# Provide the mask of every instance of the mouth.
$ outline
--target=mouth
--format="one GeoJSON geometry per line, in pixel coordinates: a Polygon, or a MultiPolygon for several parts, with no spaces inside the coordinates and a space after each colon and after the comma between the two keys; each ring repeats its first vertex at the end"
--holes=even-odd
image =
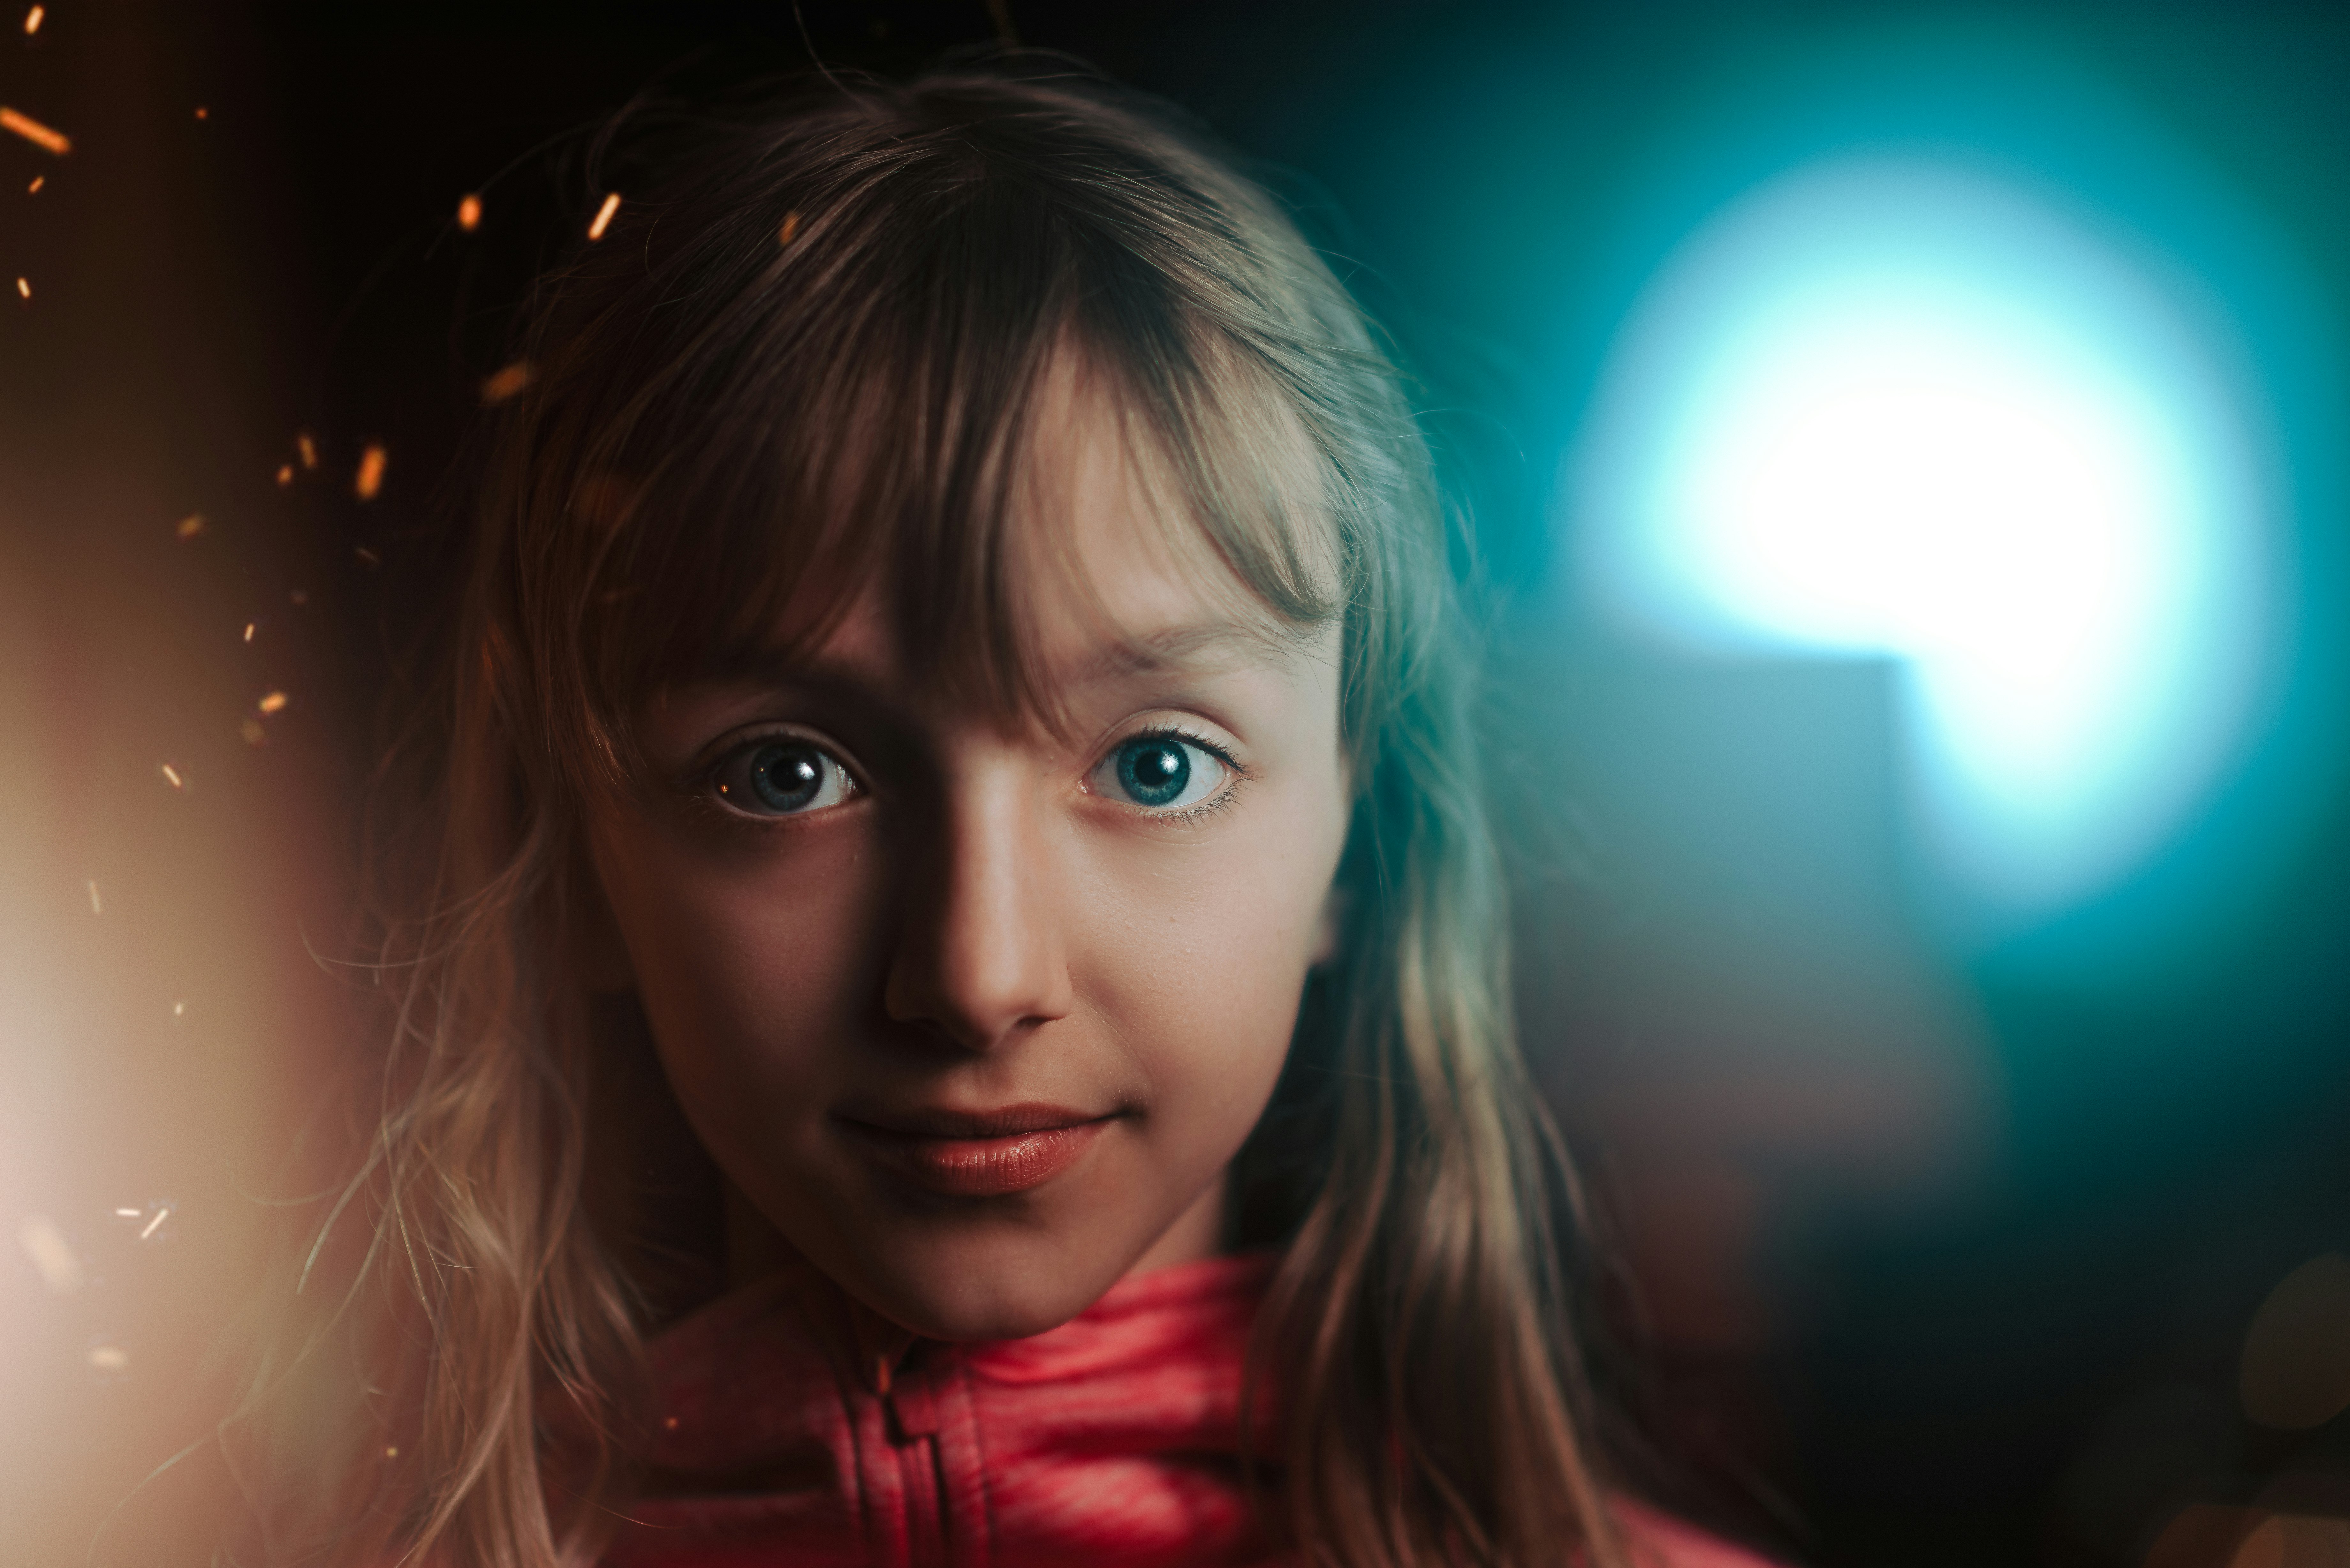
{"type": "Polygon", "coordinates": [[[1039,1187],[1076,1163],[1115,1116],[1044,1104],[1024,1104],[979,1112],[935,1108],[837,1116],[835,1121],[868,1153],[920,1187],[943,1196],[972,1198],[1006,1196],[1039,1187]]]}

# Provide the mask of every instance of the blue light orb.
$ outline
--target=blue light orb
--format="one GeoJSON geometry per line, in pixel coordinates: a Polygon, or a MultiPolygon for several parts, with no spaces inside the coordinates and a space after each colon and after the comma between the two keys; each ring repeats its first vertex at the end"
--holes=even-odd
{"type": "Polygon", "coordinates": [[[1704,653],[1890,656],[1904,669],[1916,817],[1934,864],[1981,909],[2042,910],[2094,892],[2143,857],[2206,795],[2241,746],[2269,645],[2272,536],[2260,430],[2215,317],[2191,290],[2043,196],[1956,164],[1880,156],[1817,163],[1763,184],[1698,230],[1644,291],[1614,348],[1575,467],[1572,498],[1586,583],[1607,612],[1641,634],[1704,653]]]}

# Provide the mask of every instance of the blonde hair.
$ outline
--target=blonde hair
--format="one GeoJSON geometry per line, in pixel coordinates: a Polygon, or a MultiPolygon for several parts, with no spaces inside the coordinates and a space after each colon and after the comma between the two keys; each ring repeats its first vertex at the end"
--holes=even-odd
{"type": "Polygon", "coordinates": [[[1356,779],[1338,958],[1315,975],[1275,1101],[1234,1167],[1242,1231],[1287,1250],[1262,1315],[1253,1366],[1280,1366],[1273,1522],[1314,1561],[1360,1566],[1621,1561],[1596,1469],[1554,1232],[1571,1205],[1565,1166],[1517,1054],[1507,999],[1505,886],[1480,778],[1473,653],[1429,452],[1394,368],[1346,290],[1275,202],[1154,107],[1062,71],[945,71],[901,87],[824,80],[748,112],[640,129],[630,146],[647,171],[609,231],[542,281],[522,343],[534,384],[497,416],[450,669],[427,732],[438,739],[414,885],[384,954],[393,1000],[380,1107],[360,1166],[305,1257],[300,1311],[277,1334],[228,1433],[253,1503],[237,1560],[542,1565],[590,1559],[641,1429],[643,1311],[619,1241],[586,1203],[595,1031],[565,958],[578,901],[580,804],[633,767],[632,711],[662,681],[771,649],[786,608],[801,639],[859,582],[883,581],[910,651],[1000,704],[1045,706],[1003,552],[1007,500],[1048,361],[1075,343],[1238,579],[1291,623],[1343,623],[1343,720],[1356,779]],[[1303,439],[1317,486],[1312,517],[1296,506],[1295,458],[1258,435],[1277,424],[1303,439]]]}

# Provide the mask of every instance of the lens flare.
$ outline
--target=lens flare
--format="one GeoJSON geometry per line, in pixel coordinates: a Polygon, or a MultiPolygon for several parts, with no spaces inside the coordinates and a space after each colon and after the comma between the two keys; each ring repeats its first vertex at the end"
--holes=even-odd
{"type": "Polygon", "coordinates": [[[2007,909],[2046,909],[2095,889],[2147,853],[2210,786],[2237,746],[2265,652],[2262,618],[2273,545],[2253,422],[2199,317],[2135,256],[2052,202],[1966,168],[1909,160],[1851,158],[1794,171],[1737,202],[1685,244],[1636,306],[1603,384],[1575,493],[1590,583],[1613,613],[1645,634],[1706,653],[1891,657],[1906,668],[1918,818],[1941,868],[1971,896],[2007,909]]]}

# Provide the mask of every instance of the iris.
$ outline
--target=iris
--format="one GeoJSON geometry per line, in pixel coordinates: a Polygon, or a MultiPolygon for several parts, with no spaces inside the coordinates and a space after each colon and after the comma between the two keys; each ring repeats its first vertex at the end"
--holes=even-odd
{"type": "Polygon", "coordinates": [[[1180,798],[1191,780],[1191,767],[1184,744],[1166,737],[1143,737],[1126,742],[1116,754],[1117,774],[1121,788],[1135,803],[1149,806],[1164,806],[1180,798]]]}
{"type": "Polygon", "coordinates": [[[753,792],[764,806],[779,814],[804,810],[816,799],[825,782],[826,759],[816,748],[802,742],[784,742],[762,747],[751,757],[749,774],[753,792]]]}

